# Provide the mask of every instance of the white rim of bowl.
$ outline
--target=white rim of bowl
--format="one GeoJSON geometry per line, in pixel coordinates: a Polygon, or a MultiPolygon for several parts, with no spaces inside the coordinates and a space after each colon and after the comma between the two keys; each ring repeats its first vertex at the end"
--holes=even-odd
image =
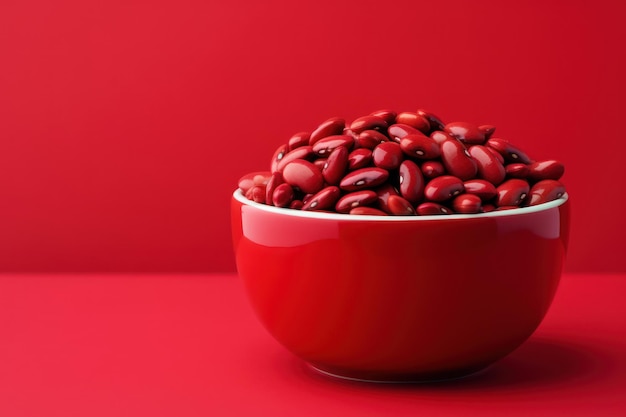
{"type": "Polygon", "coordinates": [[[254,207],[260,210],[276,214],[307,218],[318,219],[354,221],[369,221],[373,220],[378,221],[418,221],[433,220],[437,221],[461,219],[468,219],[509,216],[521,215],[539,212],[555,208],[565,203],[568,199],[568,194],[566,193],[561,197],[555,200],[533,206],[483,213],[470,214],[432,215],[400,216],[352,215],[346,214],[296,210],[297,209],[281,208],[259,203],[249,200],[245,197],[240,189],[236,189],[232,195],[235,199],[243,204],[254,207]]]}

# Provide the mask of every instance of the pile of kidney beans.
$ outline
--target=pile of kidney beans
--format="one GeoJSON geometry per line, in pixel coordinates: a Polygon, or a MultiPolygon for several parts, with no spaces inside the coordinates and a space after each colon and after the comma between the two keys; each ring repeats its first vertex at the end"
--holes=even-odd
{"type": "Polygon", "coordinates": [[[534,161],[522,150],[505,139],[494,137],[495,126],[458,122],[444,123],[434,114],[421,110],[397,113],[391,110],[380,110],[358,118],[349,124],[337,117],[328,119],[311,132],[299,132],[278,148],[272,158],[270,170],[247,174],[237,184],[247,198],[256,202],[286,208],[363,215],[428,215],[462,213],[480,213],[536,205],[560,198],[565,192],[565,187],[558,181],[564,173],[564,165],[556,160],[534,161]]]}

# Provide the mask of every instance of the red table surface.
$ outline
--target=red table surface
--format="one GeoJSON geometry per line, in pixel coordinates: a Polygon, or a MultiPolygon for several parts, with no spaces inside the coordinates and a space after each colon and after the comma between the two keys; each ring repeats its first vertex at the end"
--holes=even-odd
{"type": "Polygon", "coordinates": [[[287,352],[265,332],[248,305],[241,282],[232,275],[0,275],[0,416],[330,416],[394,416],[413,415],[436,416],[626,416],[626,398],[621,394],[626,383],[626,275],[565,275],[552,307],[540,328],[522,347],[481,374],[453,382],[409,385],[382,385],[341,381],[317,374],[287,352]]]}

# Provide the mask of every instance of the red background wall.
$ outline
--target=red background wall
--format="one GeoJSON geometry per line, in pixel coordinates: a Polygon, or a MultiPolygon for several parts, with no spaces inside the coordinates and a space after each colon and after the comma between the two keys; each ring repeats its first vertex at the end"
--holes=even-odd
{"type": "Polygon", "coordinates": [[[0,3],[0,271],[233,271],[227,205],[238,178],[248,171],[267,169],[273,150],[294,132],[309,129],[332,115],[351,119],[385,106],[400,110],[429,109],[448,121],[463,120],[497,125],[499,134],[527,150],[535,158],[556,158],[566,163],[565,181],[574,205],[568,271],[626,271],[626,259],[620,246],[625,230],[624,158],[626,141],[623,136],[626,63],[624,9],[618,1],[537,1],[517,2],[485,1],[320,1],[218,2],[196,1],[41,1],[5,0],[0,3]]]}

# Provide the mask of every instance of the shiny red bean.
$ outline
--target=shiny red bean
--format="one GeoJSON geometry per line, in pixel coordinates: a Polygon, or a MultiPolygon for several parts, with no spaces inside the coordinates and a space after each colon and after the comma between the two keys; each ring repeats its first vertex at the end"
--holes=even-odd
{"type": "Polygon", "coordinates": [[[342,146],[339,146],[330,154],[325,165],[322,169],[322,174],[324,179],[328,184],[337,185],[346,172],[348,165],[348,159],[349,153],[348,149],[342,146]]]}
{"type": "Polygon", "coordinates": [[[491,182],[481,179],[473,179],[464,182],[465,193],[476,195],[483,201],[487,201],[493,199],[497,194],[495,186],[491,182]]]}
{"type": "Polygon", "coordinates": [[[454,122],[445,124],[444,131],[461,141],[468,144],[483,144],[486,140],[483,132],[475,125],[470,123],[464,122],[454,122]]]}
{"type": "Polygon", "coordinates": [[[486,143],[486,145],[494,149],[500,153],[503,157],[506,163],[514,163],[518,162],[526,164],[532,163],[530,159],[523,151],[509,143],[507,140],[499,138],[490,138],[486,143]]]}
{"type": "Polygon", "coordinates": [[[492,125],[480,125],[479,127],[478,125],[478,130],[484,134],[485,139],[489,139],[492,136],[495,131],[496,127],[492,125]]]}
{"type": "Polygon", "coordinates": [[[487,213],[496,210],[496,209],[495,205],[491,204],[483,204],[482,208],[482,212],[485,213],[487,213]]]}
{"type": "Polygon", "coordinates": [[[387,204],[389,196],[394,195],[399,195],[398,189],[389,184],[384,184],[374,190],[377,195],[377,203],[380,208],[385,211],[388,211],[388,206],[387,204]]]}
{"type": "Polygon", "coordinates": [[[352,151],[348,156],[348,170],[352,171],[357,169],[364,168],[371,165],[372,161],[372,151],[366,148],[360,148],[352,151]]]}
{"type": "Polygon", "coordinates": [[[388,126],[387,122],[383,118],[376,116],[369,115],[367,116],[363,116],[358,118],[351,123],[350,128],[356,135],[366,130],[375,130],[379,131],[386,130],[388,126]]]}
{"type": "Polygon", "coordinates": [[[370,207],[356,207],[349,212],[350,215],[370,215],[383,216],[387,216],[388,214],[383,211],[370,207]]]}
{"type": "Polygon", "coordinates": [[[369,167],[356,170],[349,173],[341,180],[339,185],[342,190],[349,191],[355,191],[365,189],[370,189],[384,183],[388,179],[389,175],[388,171],[375,167],[369,167]]]}
{"type": "Polygon", "coordinates": [[[441,145],[441,158],[447,172],[463,181],[468,180],[475,177],[477,172],[477,167],[476,163],[462,143],[455,139],[453,139],[444,141],[441,145]]]}
{"type": "Polygon", "coordinates": [[[471,214],[480,213],[482,204],[481,198],[476,195],[472,194],[460,194],[452,200],[452,207],[456,213],[471,214]]]}
{"type": "Polygon", "coordinates": [[[468,151],[476,163],[477,166],[478,176],[488,181],[497,186],[504,181],[506,174],[504,166],[499,161],[485,146],[479,145],[475,145],[470,147],[468,151]]]}
{"type": "Polygon", "coordinates": [[[298,159],[287,164],[282,171],[284,181],[289,184],[305,193],[315,194],[322,189],[324,183],[324,179],[319,168],[309,161],[298,159]]]}
{"type": "Polygon", "coordinates": [[[388,201],[387,205],[389,214],[396,215],[415,215],[415,211],[413,207],[409,201],[400,196],[394,195],[390,195],[388,201]]]}
{"type": "Polygon", "coordinates": [[[251,199],[256,202],[262,204],[266,203],[266,187],[261,185],[255,185],[255,186],[251,188],[250,193],[251,191],[251,199]]]}
{"type": "Polygon", "coordinates": [[[243,194],[245,195],[247,191],[251,188],[256,185],[263,185],[267,184],[272,173],[268,171],[259,171],[247,174],[241,177],[238,182],[238,188],[241,189],[243,194]]]}
{"type": "Polygon", "coordinates": [[[397,114],[396,119],[396,123],[409,125],[415,128],[424,134],[428,134],[430,130],[430,124],[427,118],[412,112],[402,112],[397,114]]]}
{"type": "Polygon", "coordinates": [[[438,144],[434,140],[427,136],[420,134],[411,134],[402,138],[400,142],[400,147],[404,153],[412,157],[415,157],[419,159],[431,159],[438,158],[441,154],[441,150],[438,144]]]}
{"type": "Polygon", "coordinates": [[[378,196],[376,192],[371,190],[362,190],[346,194],[340,198],[337,202],[335,206],[335,210],[340,213],[348,213],[354,208],[361,206],[367,206],[372,204],[378,200],[378,196]]]}
{"type": "Polygon", "coordinates": [[[335,186],[329,186],[324,188],[318,192],[313,196],[303,205],[302,210],[307,211],[322,210],[326,210],[333,207],[339,198],[340,198],[341,192],[339,188],[335,186]]]}
{"type": "Polygon", "coordinates": [[[419,215],[443,215],[452,214],[452,211],[448,207],[432,202],[426,202],[419,205],[416,210],[419,215]]]}
{"type": "Polygon", "coordinates": [[[323,170],[327,163],[328,158],[318,158],[313,161],[312,162],[321,170],[323,170]]]}
{"type": "Polygon", "coordinates": [[[289,146],[286,144],[281,144],[276,150],[273,156],[272,155],[271,166],[271,172],[275,172],[278,170],[278,166],[282,160],[289,151],[289,146]]]}
{"type": "Polygon", "coordinates": [[[388,129],[388,135],[390,139],[394,141],[400,143],[401,139],[410,134],[422,134],[420,131],[411,126],[403,124],[393,124],[388,129]]]}
{"type": "Polygon", "coordinates": [[[301,210],[304,204],[301,200],[293,200],[289,205],[289,207],[290,209],[301,210]]]}
{"type": "Polygon", "coordinates": [[[526,181],[519,179],[509,179],[498,186],[496,189],[497,194],[496,199],[496,206],[500,207],[503,206],[519,206],[523,204],[529,192],[529,186],[526,181]]]}
{"type": "Polygon", "coordinates": [[[464,186],[462,180],[454,176],[449,175],[445,175],[433,179],[426,184],[424,191],[425,198],[434,202],[442,202],[450,199],[464,192],[464,186]]]}
{"type": "Polygon", "coordinates": [[[529,170],[529,166],[525,164],[519,163],[514,163],[505,165],[505,170],[507,177],[511,178],[526,179],[528,176],[529,170]]]}
{"type": "Polygon", "coordinates": [[[277,171],[272,174],[266,186],[266,192],[265,203],[269,205],[273,205],[273,194],[275,190],[280,184],[284,183],[284,181],[281,173],[277,171]]]}
{"type": "Polygon", "coordinates": [[[365,148],[373,150],[378,144],[386,142],[390,140],[383,134],[377,131],[373,130],[367,130],[360,133],[355,140],[354,147],[357,148],[365,148]]]}
{"type": "Polygon", "coordinates": [[[314,153],[320,156],[326,156],[330,154],[333,150],[339,146],[343,146],[350,150],[354,143],[354,138],[349,135],[331,135],[323,138],[317,141],[312,147],[314,153]]]}
{"type": "Polygon", "coordinates": [[[558,181],[550,179],[542,180],[533,185],[529,192],[529,205],[532,206],[561,198],[566,192],[564,185],[558,181]]]}
{"type": "Polygon", "coordinates": [[[425,183],[421,170],[417,164],[410,160],[405,160],[400,164],[399,171],[399,183],[400,193],[406,200],[415,205],[423,200],[425,183]]]}
{"type": "Polygon", "coordinates": [[[421,164],[421,170],[425,178],[430,179],[443,175],[446,173],[444,165],[438,161],[431,160],[425,161],[421,164]]]}
{"type": "Polygon", "coordinates": [[[294,190],[288,183],[283,183],[278,185],[273,192],[272,199],[274,205],[278,207],[285,207],[290,206],[291,209],[294,202],[294,190]]]}
{"type": "Polygon", "coordinates": [[[309,141],[310,146],[314,145],[317,141],[325,137],[335,135],[341,135],[343,131],[346,126],[345,119],[334,117],[327,120],[322,123],[311,133],[309,141]]]}
{"type": "Polygon", "coordinates": [[[426,111],[422,109],[418,109],[416,113],[421,116],[426,118],[429,122],[431,131],[439,130],[443,130],[445,126],[445,125],[441,120],[441,119],[432,113],[426,111]]]}
{"type": "Polygon", "coordinates": [[[447,140],[451,140],[456,139],[444,131],[433,131],[430,135],[431,138],[441,146],[442,143],[447,140]]]}
{"type": "Polygon", "coordinates": [[[288,150],[290,151],[296,148],[309,145],[309,141],[311,134],[310,132],[298,132],[291,137],[288,142],[288,150]]]}
{"type": "Polygon", "coordinates": [[[375,147],[372,152],[372,160],[375,166],[388,170],[393,170],[398,168],[403,159],[403,153],[399,144],[395,142],[384,142],[375,147]]]}
{"type": "Polygon", "coordinates": [[[551,180],[559,180],[564,173],[564,165],[558,161],[554,160],[547,160],[543,161],[539,161],[532,163],[528,166],[529,171],[528,174],[528,178],[531,182],[550,179],[551,180]]]}
{"type": "Polygon", "coordinates": [[[493,154],[498,160],[503,166],[505,163],[504,157],[497,151],[494,148],[487,146],[484,147],[493,154]]]}
{"type": "Polygon", "coordinates": [[[377,116],[383,119],[389,126],[397,122],[395,122],[395,121],[397,113],[395,111],[387,109],[380,109],[382,110],[375,111],[370,114],[373,116],[377,116]]]}
{"type": "Polygon", "coordinates": [[[284,167],[289,163],[297,159],[308,159],[315,155],[314,154],[311,146],[303,146],[295,149],[289,152],[280,158],[275,171],[283,171],[284,167]]]}

